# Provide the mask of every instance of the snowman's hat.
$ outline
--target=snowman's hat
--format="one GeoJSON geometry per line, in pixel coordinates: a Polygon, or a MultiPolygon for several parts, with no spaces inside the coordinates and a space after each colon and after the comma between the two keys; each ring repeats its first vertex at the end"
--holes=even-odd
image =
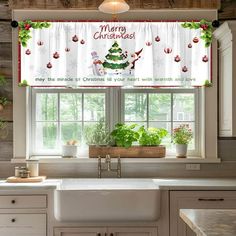
{"type": "Polygon", "coordinates": [[[143,50],[143,48],[139,51],[134,53],[137,55],[138,56],[139,56],[143,50]]]}

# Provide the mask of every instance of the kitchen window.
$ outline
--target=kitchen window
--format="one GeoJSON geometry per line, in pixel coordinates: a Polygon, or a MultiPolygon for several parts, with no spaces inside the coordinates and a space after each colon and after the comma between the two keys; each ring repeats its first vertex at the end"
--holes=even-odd
{"type": "Polygon", "coordinates": [[[199,151],[199,124],[198,111],[199,89],[135,89],[115,88],[93,89],[40,89],[32,88],[31,119],[32,124],[30,134],[32,143],[30,152],[33,155],[60,155],[60,151],[61,145],[72,139],[77,140],[84,148],[86,141],[86,137],[93,129],[94,125],[100,121],[106,122],[111,130],[117,122],[123,122],[128,124],[135,123],[141,126],[150,127],[165,128],[169,133],[168,137],[163,140],[163,144],[167,146],[167,154],[174,154],[174,146],[171,141],[171,133],[173,129],[181,124],[188,124],[194,132],[194,138],[189,147],[190,155],[198,155],[199,151]],[[181,120],[178,119],[181,112],[181,120]]]}

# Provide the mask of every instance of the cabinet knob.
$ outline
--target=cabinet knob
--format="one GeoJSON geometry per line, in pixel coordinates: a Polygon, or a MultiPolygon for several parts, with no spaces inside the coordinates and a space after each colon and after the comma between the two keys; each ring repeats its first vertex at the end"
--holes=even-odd
{"type": "Polygon", "coordinates": [[[11,219],[11,222],[14,223],[16,221],[13,217],[13,219],[11,219]]]}
{"type": "Polygon", "coordinates": [[[11,200],[11,203],[14,204],[17,202],[15,200],[11,200]]]}

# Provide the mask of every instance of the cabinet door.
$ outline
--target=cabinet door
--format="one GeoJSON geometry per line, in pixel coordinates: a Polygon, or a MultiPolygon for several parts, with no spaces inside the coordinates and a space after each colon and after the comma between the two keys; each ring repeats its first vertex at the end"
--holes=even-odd
{"type": "Polygon", "coordinates": [[[54,236],[104,236],[106,232],[106,228],[100,227],[94,228],[96,227],[82,227],[78,228],[55,228],[54,231],[54,236]]]}
{"type": "Polygon", "coordinates": [[[0,214],[0,235],[3,236],[46,236],[46,214],[0,214]]]}
{"type": "Polygon", "coordinates": [[[113,228],[108,228],[108,235],[106,236],[158,236],[157,228],[151,227],[123,227],[111,227],[113,228]]]}
{"type": "Polygon", "coordinates": [[[171,191],[170,194],[170,236],[191,236],[195,235],[185,224],[179,216],[179,210],[182,209],[236,209],[236,191],[171,191]]]}

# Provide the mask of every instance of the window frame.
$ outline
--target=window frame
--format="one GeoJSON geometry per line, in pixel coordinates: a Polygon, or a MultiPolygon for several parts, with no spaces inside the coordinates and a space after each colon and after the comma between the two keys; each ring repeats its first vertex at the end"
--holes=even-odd
{"type": "MultiPolygon", "coordinates": [[[[60,152],[48,152],[36,151],[36,111],[36,93],[56,93],[58,97],[58,108],[57,112],[60,113],[60,98],[59,94],[66,93],[82,93],[82,97],[87,93],[105,93],[105,113],[106,121],[111,132],[117,122],[124,122],[124,99],[125,93],[145,93],[149,94],[156,93],[170,93],[172,98],[173,98],[173,94],[180,93],[189,93],[194,94],[195,98],[195,121],[191,121],[195,123],[195,150],[189,152],[189,156],[200,156],[201,152],[200,148],[201,132],[200,126],[201,127],[199,114],[199,104],[200,94],[199,89],[195,88],[184,89],[174,88],[135,88],[129,89],[116,87],[118,88],[80,88],[76,89],[68,88],[31,88],[31,93],[30,94],[31,100],[29,113],[30,117],[30,124],[31,122],[29,133],[30,138],[29,139],[29,156],[56,156],[60,155],[60,152]]],[[[173,118],[173,109],[171,109],[171,128],[172,130],[173,118]]],[[[174,155],[173,150],[172,152],[167,150],[167,155],[174,155]]],[[[56,121],[57,127],[59,128],[60,119],[56,121]]],[[[58,129],[58,133],[57,140],[58,144],[58,137],[60,137],[60,129],[58,129]]],[[[82,114],[81,122],[84,122],[82,114]]],[[[172,108],[173,106],[173,99],[172,100],[172,108]]],[[[147,121],[148,123],[148,116],[147,121]]]]}
{"type": "MultiPolygon", "coordinates": [[[[125,116],[124,111],[125,110],[124,105],[125,97],[125,93],[145,93],[150,94],[157,93],[170,93],[171,95],[171,130],[173,130],[173,122],[179,122],[177,121],[173,121],[173,94],[179,93],[184,94],[184,93],[189,94],[189,93],[194,94],[195,100],[195,110],[194,108],[195,116],[195,120],[190,122],[195,122],[195,150],[189,151],[188,150],[188,155],[196,157],[197,156],[201,156],[201,138],[202,136],[201,131],[202,123],[201,125],[200,112],[200,104],[202,104],[201,98],[202,99],[201,95],[200,88],[169,88],[156,88],[154,89],[140,88],[132,89],[121,89],[121,122],[125,122],[124,117],[125,116]]],[[[149,110],[149,102],[147,102],[147,120],[144,122],[149,122],[148,112],[149,110]]],[[[173,156],[176,153],[167,150],[167,155],[173,156]]],[[[189,122],[187,121],[180,121],[180,123],[189,122]]]]}
{"type": "MultiPolygon", "coordinates": [[[[105,118],[107,123],[109,124],[110,122],[109,109],[107,109],[110,105],[110,94],[108,89],[104,88],[82,88],[76,89],[66,88],[55,88],[57,89],[49,88],[35,88],[31,89],[31,104],[29,113],[30,117],[30,124],[31,122],[29,133],[30,138],[29,145],[30,149],[29,150],[30,156],[46,155],[49,156],[57,156],[61,154],[58,148],[58,152],[50,151],[36,151],[36,123],[39,121],[36,121],[36,94],[41,93],[53,93],[57,94],[57,117],[59,118],[60,116],[60,98],[59,94],[68,93],[81,93],[82,95],[82,112],[81,121],[76,121],[82,123],[82,127],[83,127],[84,119],[83,112],[84,98],[84,94],[95,93],[105,93],[105,118]]],[[[55,121],[52,121],[58,124],[57,125],[58,130],[57,139],[57,143],[61,142],[59,141],[60,136],[61,132],[60,126],[60,122],[64,122],[59,119],[55,121]]]]}

